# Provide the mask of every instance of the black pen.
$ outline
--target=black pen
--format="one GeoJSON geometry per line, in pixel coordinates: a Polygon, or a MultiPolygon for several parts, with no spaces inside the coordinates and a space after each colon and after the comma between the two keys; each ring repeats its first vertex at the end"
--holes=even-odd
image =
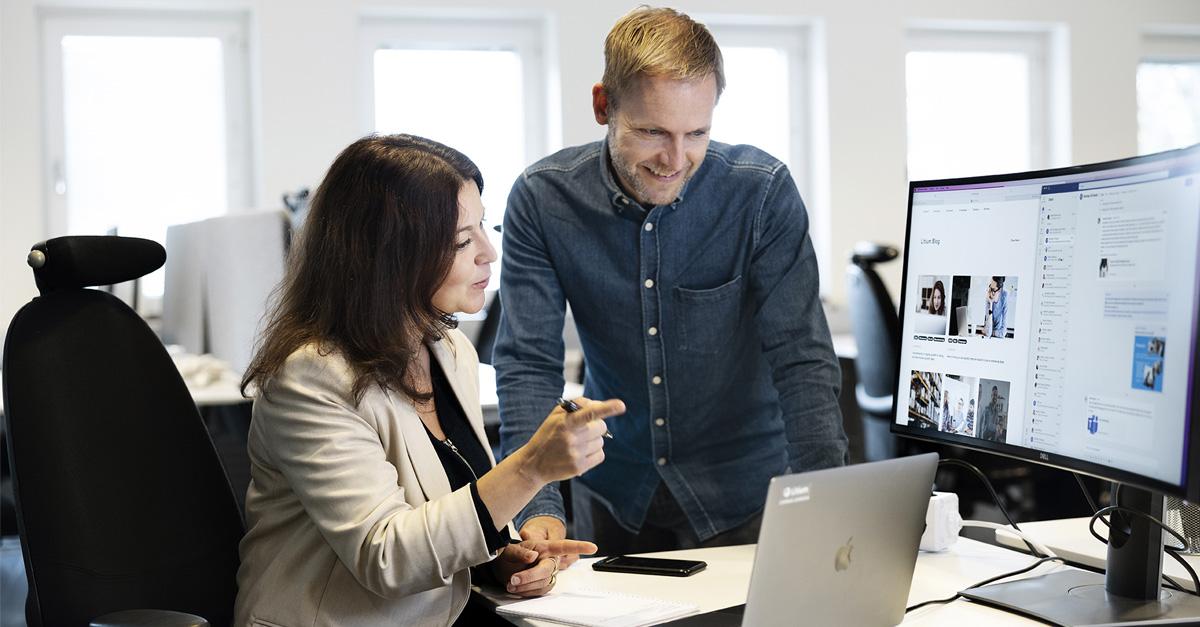
{"type": "MultiPolygon", "coordinates": [[[[572,400],[570,400],[559,397],[557,400],[557,404],[568,413],[572,413],[581,409],[579,405],[572,400]]],[[[606,438],[611,439],[615,438],[607,429],[603,435],[606,438]]]]}

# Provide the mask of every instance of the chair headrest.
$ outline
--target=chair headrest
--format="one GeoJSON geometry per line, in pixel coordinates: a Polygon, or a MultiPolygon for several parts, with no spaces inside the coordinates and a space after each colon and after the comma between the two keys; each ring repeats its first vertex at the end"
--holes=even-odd
{"type": "Polygon", "coordinates": [[[851,258],[851,262],[860,266],[865,266],[876,263],[881,263],[889,261],[897,257],[899,252],[896,248],[885,244],[864,241],[860,241],[854,246],[851,258]]]}
{"type": "Polygon", "coordinates": [[[43,295],[56,290],[113,284],[135,279],[160,268],[166,261],[166,251],[159,243],[147,239],[115,236],[65,236],[51,239],[34,245],[26,261],[33,269],[38,289],[43,295]]]}

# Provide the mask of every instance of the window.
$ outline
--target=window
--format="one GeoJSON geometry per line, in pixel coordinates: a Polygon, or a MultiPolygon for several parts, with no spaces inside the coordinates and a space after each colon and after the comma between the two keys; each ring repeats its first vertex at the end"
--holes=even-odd
{"type": "Polygon", "coordinates": [[[1200,37],[1160,35],[1148,37],[1144,42],[1144,55],[1137,72],[1138,126],[1138,150],[1142,154],[1188,146],[1200,142],[1200,37]]]}
{"type": "Polygon", "coordinates": [[[714,113],[712,138],[723,143],[755,145],[782,161],[787,165],[805,201],[810,220],[810,233],[822,272],[822,286],[830,284],[826,272],[830,244],[827,181],[817,175],[815,166],[819,151],[814,149],[816,95],[820,90],[810,64],[813,56],[810,51],[812,26],[800,24],[782,26],[755,24],[718,17],[704,20],[722,49],[727,86],[714,113]]]}
{"type": "MultiPolygon", "coordinates": [[[[483,201],[487,223],[501,224],[510,187],[527,165],[547,154],[551,147],[547,89],[548,75],[543,53],[543,23],[536,19],[500,19],[367,17],[362,24],[362,54],[367,82],[364,117],[366,130],[382,133],[409,133],[433,139],[463,152],[477,164],[484,177],[483,201]]],[[[501,235],[489,229],[495,247],[500,250],[501,235]]],[[[500,284],[498,280],[492,281],[492,290],[500,284]]]]}
{"type": "Polygon", "coordinates": [[[1043,168],[1064,160],[1063,142],[1055,142],[1055,112],[1061,104],[1053,101],[1051,37],[1048,33],[949,31],[951,30],[911,30],[905,62],[909,180],[916,180],[992,174],[1043,168]]]}
{"type": "MultiPolygon", "coordinates": [[[[251,204],[245,28],[241,16],[50,12],[43,16],[47,134],[48,224],[51,234],[101,234],[115,229],[118,234],[164,241],[167,226],[202,219],[251,204]]],[[[161,270],[142,279],[143,313],[155,313],[164,286],[161,270]]]]}

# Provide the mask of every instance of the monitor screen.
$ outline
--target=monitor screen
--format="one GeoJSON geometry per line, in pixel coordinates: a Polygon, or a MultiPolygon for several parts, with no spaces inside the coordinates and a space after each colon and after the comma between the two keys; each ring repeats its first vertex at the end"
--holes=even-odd
{"type": "Polygon", "coordinates": [[[1187,490],[1192,426],[1198,416],[1195,395],[1200,254],[1200,145],[1191,148],[1101,164],[1020,174],[911,183],[901,305],[901,335],[894,432],[996,452],[1175,494],[1187,490]]]}

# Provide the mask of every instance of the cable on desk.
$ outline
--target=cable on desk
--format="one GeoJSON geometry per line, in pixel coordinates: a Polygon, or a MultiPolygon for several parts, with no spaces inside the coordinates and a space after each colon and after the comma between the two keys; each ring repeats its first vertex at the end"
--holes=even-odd
{"type": "MultiPolygon", "coordinates": [[[[1089,521],[1088,531],[1098,540],[1107,545],[1109,541],[1097,533],[1094,528],[1095,521],[1100,520],[1111,528],[1103,518],[1104,515],[1119,511],[1127,514],[1131,514],[1144,519],[1169,533],[1181,542],[1183,546],[1188,546],[1187,540],[1179,533],[1152,515],[1138,510],[1117,505],[1102,508],[1096,511],[1089,521]]],[[[1178,550],[1171,547],[1164,547],[1164,551],[1178,562],[1190,576],[1194,587],[1193,591],[1183,590],[1168,580],[1168,584],[1175,589],[1195,595],[1200,596],[1200,578],[1190,564],[1179,555],[1178,550]]]]}
{"type": "MultiPolygon", "coordinates": [[[[961,460],[951,458],[949,459],[939,459],[938,466],[957,466],[967,469],[978,477],[985,487],[995,503],[1013,529],[1020,531],[1019,527],[1006,509],[991,483],[980,469],[971,463],[961,460]]],[[[1021,536],[1032,555],[1039,557],[1044,556],[1032,544],[1021,536]]]]}
{"type": "MultiPolygon", "coordinates": [[[[1061,562],[1065,561],[1061,557],[1054,556],[1041,558],[1027,566],[1017,570],[1004,573],[982,581],[967,587],[963,590],[969,590],[979,588],[1001,580],[1010,577],[1026,573],[1031,571],[1044,563],[1053,562],[1061,562]]],[[[943,604],[951,602],[961,597],[963,593],[960,591],[953,596],[941,599],[937,599],[926,601],[907,607],[905,611],[907,613],[932,604],[943,604]]]]}
{"type": "MultiPolygon", "coordinates": [[[[1200,583],[1192,567],[1182,557],[1175,548],[1164,546],[1164,551],[1179,563],[1191,577],[1195,590],[1188,590],[1177,584],[1164,574],[1161,576],[1164,586],[1177,591],[1200,596],[1200,583]]],[[[1089,532],[1098,540],[1107,545],[1107,539],[1100,536],[1094,531],[1094,523],[1097,519],[1106,526],[1111,528],[1110,524],[1098,513],[1099,509],[1088,492],[1080,476],[1076,473],[1072,473],[1093,512],[1093,517],[1089,522],[1089,532]]],[[[1121,484],[1117,483],[1112,496],[1114,502],[1119,499],[1121,484]]],[[[1154,519],[1153,522],[1170,532],[1175,533],[1173,529],[1165,527],[1161,522],[1154,519]]],[[[1146,515],[1142,512],[1136,512],[1140,515],[1146,515]]]]}
{"type": "Polygon", "coordinates": [[[1015,530],[1008,526],[1001,524],[988,521],[970,520],[962,520],[962,527],[991,528],[989,529],[1000,530],[1016,536],[1033,548],[1037,557],[1058,557],[1052,550],[1028,536],[1019,530],[1015,530]]]}

